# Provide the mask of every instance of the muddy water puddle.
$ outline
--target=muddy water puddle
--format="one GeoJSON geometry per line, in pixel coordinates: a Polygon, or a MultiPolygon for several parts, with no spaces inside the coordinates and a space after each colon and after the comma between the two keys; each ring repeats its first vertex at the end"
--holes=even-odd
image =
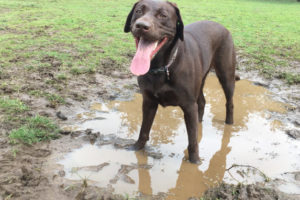
{"type": "Polygon", "coordinates": [[[199,153],[202,160],[200,165],[190,164],[187,160],[187,135],[182,111],[175,107],[159,108],[150,135],[150,139],[144,150],[136,152],[126,150],[126,146],[133,143],[137,139],[141,123],[142,113],[141,109],[142,97],[137,93],[131,101],[114,101],[107,103],[94,102],[86,112],[78,113],[76,117],[82,122],[65,128],[75,130],[82,130],[91,129],[95,133],[100,131],[100,135],[93,144],[87,143],[67,154],[58,163],[64,166],[66,174],[65,178],[72,180],[78,180],[87,179],[89,184],[111,188],[114,192],[131,196],[159,195],[167,199],[186,199],[193,196],[201,196],[205,190],[223,181],[230,183],[264,183],[269,178],[273,179],[277,178],[283,180],[277,188],[284,192],[300,194],[300,184],[290,173],[300,171],[300,141],[289,138],[284,132],[284,128],[290,125],[285,121],[286,105],[280,102],[273,101],[270,97],[270,93],[265,88],[257,86],[246,80],[237,81],[234,100],[235,107],[234,116],[235,123],[231,126],[224,124],[225,114],[225,101],[223,92],[215,76],[211,75],[207,79],[205,89],[205,96],[207,103],[205,109],[204,121],[199,126],[199,153]]]}

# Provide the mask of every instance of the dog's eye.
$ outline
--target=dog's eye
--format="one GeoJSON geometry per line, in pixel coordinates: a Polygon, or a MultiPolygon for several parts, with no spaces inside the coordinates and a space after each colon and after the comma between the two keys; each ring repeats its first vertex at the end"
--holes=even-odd
{"type": "Polygon", "coordinates": [[[136,9],[136,14],[142,14],[142,10],[138,9],[137,11],[136,9]]]}
{"type": "Polygon", "coordinates": [[[167,17],[165,14],[161,13],[157,16],[162,19],[163,19],[167,17]]]}

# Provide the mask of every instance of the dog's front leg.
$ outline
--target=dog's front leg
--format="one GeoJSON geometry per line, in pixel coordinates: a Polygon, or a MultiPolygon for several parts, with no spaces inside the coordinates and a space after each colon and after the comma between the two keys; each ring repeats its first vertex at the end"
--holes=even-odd
{"type": "Polygon", "coordinates": [[[143,113],[143,117],[142,124],[138,140],[137,141],[132,147],[132,150],[139,150],[143,148],[148,140],[149,140],[149,135],[151,127],[153,123],[156,112],[158,107],[158,103],[144,96],[143,99],[143,103],[142,107],[143,113]]]}
{"type": "Polygon", "coordinates": [[[182,106],[181,107],[184,113],[184,117],[188,135],[188,148],[189,158],[190,162],[195,163],[200,163],[198,145],[198,106],[196,102],[194,103],[182,106]]]}

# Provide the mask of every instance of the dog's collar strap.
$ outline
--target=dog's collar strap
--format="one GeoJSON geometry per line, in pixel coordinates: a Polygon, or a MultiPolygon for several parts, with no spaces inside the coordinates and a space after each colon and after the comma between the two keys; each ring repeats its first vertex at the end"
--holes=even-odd
{"type": "Polygon", "coordinates": [[[176,58],[178,50],[178,47],[177,47],[172,57],[167,65],[165,66],[153,69],[150,69],[149,72],[153,74],[157,74],[163,72],[166,74],[167,78],[167,80],[170,80],[170,76],[169,67],[172,65],[176,58]]]}

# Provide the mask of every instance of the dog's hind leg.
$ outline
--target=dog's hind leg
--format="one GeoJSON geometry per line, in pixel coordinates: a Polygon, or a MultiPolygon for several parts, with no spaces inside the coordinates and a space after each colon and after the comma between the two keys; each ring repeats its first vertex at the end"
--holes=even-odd
{"type": "Polygon", "coordinates": [[[204,86],[205,82],[208,72],[207,73],[204,77],[201,84],[200,91],[197,101],[198,107],[198,118],[199,122],[202,122],[203,120],[204,110],[206,102],[203,91],[204,86]]]}
{"type": "Polygon", "coordinates": [[[215,69],[218,79],[222,86],[226,99],[226,118],[225,123],[228,124],[233,124],[233,97],[235,85],[235,69],[236,59],[234,47],[231,35],[228,33],[227,37],[225,38],[219,48],[216,52],[214,57],[215,69]]]}

